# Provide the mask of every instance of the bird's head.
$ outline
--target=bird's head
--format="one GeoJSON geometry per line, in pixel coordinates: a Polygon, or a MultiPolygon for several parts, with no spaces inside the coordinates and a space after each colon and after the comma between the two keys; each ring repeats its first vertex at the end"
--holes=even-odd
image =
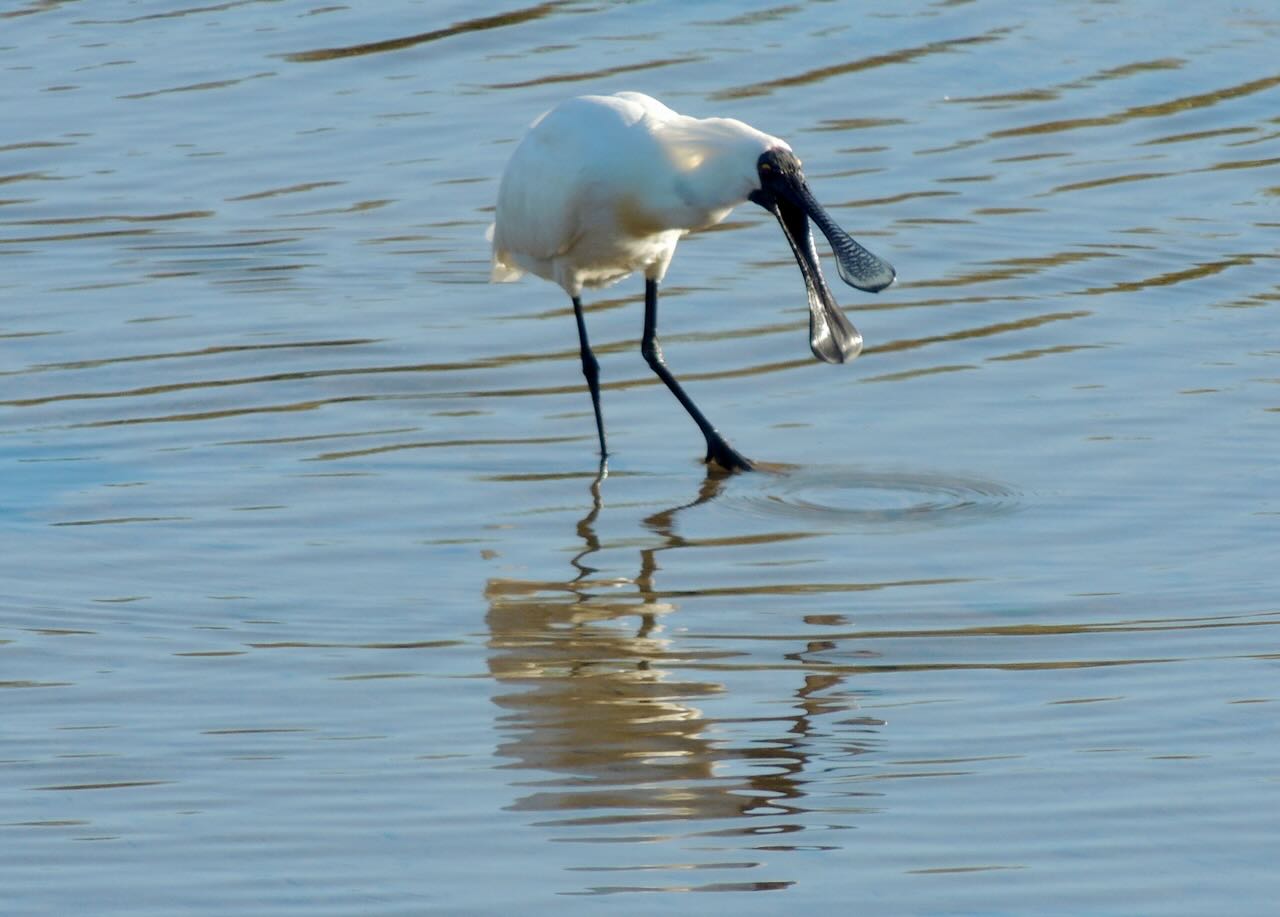
{"type": "Polygon", "coordinates": [[[813,220],[831,244],[840,276],[847,284],[868,292],[878,292],[894,282],[896,273],[890,264],[867,250],[841,229],[814,198],[805,180],[799,159],[787,147],[775,146],[760,154],[755,164],[760,187],[749,194],[749,199],[775,214],[792,249],[806,284],[810,310],[810,345],[815,356],[828,363],[843,363],[856,357],[862,349],[862,337],[840,310],[823,277],[809,222],[813,220]]]}

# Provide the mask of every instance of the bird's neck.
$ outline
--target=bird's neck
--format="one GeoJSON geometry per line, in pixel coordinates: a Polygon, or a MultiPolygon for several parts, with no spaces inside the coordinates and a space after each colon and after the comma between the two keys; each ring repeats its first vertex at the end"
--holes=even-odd
{"type": "MultiPolygon", "coordinates": [[[[746,201],[753,187],[749,177],[740,177],[724,174],[723,170],[709,164],[701,168],[693,170],[678,177],[676,181],[676,190],[680,203],[695,223],[704,224],[709,216],[712,223],[719,222],[729,210],[746,201]]],[[[687,228],[698,228],[692,225],[687,228]]]]}

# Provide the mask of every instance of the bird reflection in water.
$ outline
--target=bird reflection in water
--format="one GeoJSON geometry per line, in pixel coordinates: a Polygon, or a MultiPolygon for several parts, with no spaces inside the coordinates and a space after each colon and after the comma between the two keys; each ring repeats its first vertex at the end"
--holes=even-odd
{"type": "Polygon", "coordinates": [[[778,849],[777,835],[801,830],[800,814],[811,717],[832,711],[830,692],[843,675],[801,674],[802,683],[792,694],[792,710],[749,720],[712,719],[697,704],[726,691],[722,683],[688,677],[725,653],[687,646],[666,633],[661,621],[678,608],[656,584],[659,554],[705,543],[687,540],[676,531],[679,515],[718,498],[729,478],[709,472],[693,500],[649,515],[642,524],[654,537],[652,544],[639,549],[639,568],[634,578],[602,578],[590,559],[604,547],[595,528],[603,508],[603,472],[591,482],[591,507],[575,527],[583,547],[571,559],[572,574],[565,582],[492,579],[487,584],[490,673],[509,690],[494,699],[505,712],[498,725],[504,736],[497,753],[511,761],[508,767],[542,772],[533,790],[513,804],[516,811],[558,813],[547,825],[569,828],[593,827],[613,838],[610,827],[651,824],[650,833],[613,839],[640,840],[673,834],[770,836],[770,849],[778,849]],[[734,747],[731,736],[745,721],[773,736],[734,747]],[[753,816],[752,824],[727,826],[703,821],[753,816]]]}

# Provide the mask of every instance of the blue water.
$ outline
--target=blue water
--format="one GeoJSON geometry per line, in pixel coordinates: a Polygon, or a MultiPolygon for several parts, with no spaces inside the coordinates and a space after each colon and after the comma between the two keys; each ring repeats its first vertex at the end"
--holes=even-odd
{"type": "Polygon", "coordinates": [[[1263,8],[1121,3],[623,3],[314,5],[281,3],[13,3],[0,15],[0,683],[0,878],[7,914],[650,914],[657,908],[767,915],[804,908],[888,914],[1267,914],[1280,890],[1271,855],[1280,792],[1276,678],[1280,615],[1276,228],[1280,227],[1280,17],[1263,8]],[[771,216],[752,206],[682,243],[665,281],[659,330],[669,364],[716,426],[766,471],[726,478],[705,473],[700,434],[640,359],[640,281],[586,295],[613,455],[602,478],[569,302],[552,284],[489,285],[486,231],[504,162],[528,123],[562,97],[641,89],[692,115],[730,114],[792,142],[817,195],[851,234],[898,267],[899,284],[876,297],[836,290],[868,342],[857,362],[832,368],[809,358],[803,283],[771,216]]]}

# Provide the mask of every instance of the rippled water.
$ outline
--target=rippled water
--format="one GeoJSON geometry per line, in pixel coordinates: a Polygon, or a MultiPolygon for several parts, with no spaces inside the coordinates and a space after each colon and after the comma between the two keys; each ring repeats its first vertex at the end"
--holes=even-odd
{"type": "Polygon", "coordinates": [[[1270,4],[1172,6],[1157,2],[551,3],[486,8],[460,3],[30,3],[0,5],[0,331],[0,699],[0,877],[8,913],[648,913],[688,891],[683,910],[772,914],[804,907],[882,913],[1269,914],[1280,890],[1272,860],[1280,793],[1277,694],[1280,304],[1280,16],[1270,4]],[[570,306],[550,283],[489,286],[485,234],[502,166],[527,122],[568,94],[642,89],[693,115],[730,114],[792,141],[816,192],[851,233],[897,265],[900,283],[876,298],[838,289],[869,344],[855,364],[828,368],[809,358],[803,285],[771,217],[753,206],[682,244],[666,280],[660,329],[669,364],[716,424],[765,471],[728,478],[705,475],[699,433],[639,358],[639,281],[587,296],[614,456],[601,478],[570,306]]]}

